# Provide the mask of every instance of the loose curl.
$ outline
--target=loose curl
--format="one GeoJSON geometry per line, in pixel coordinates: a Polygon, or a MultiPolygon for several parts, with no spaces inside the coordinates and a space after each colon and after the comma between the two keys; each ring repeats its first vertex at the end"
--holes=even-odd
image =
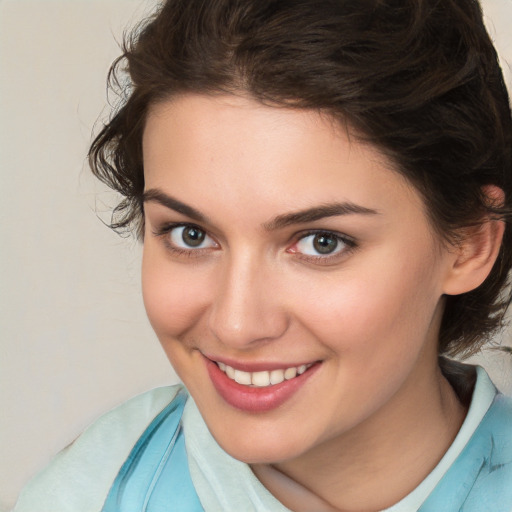
{"type": "Polygon", "coordinates": [[[122,56],[111,66],[110,85],[124,93],[123,101],[91,145],[89,157],[93,174],[125,197],[113,212],[112,227],[119,231],[131,227],[142,238],[144,220],[142,198],[144,187],[142,136],[149,106],[183,93],[244,93],[265,104],[323,111],[350,128],[354,135],[376,146],[421,193],[433,227],[447,243],[457,244],[465,229],[493,217],[507,221],[499,257],[486,281],[474,291],[447,298],[440,332],[439,353],[450,355],[466,355],[477,351],[502,324],[505,311],[511,299],[505,283],[512,264],[511,200],[512,196],[512,122],[508,96],[494,47],[483,24],[481,8],[476,0],[167,0],[158,11],[125,39],[122,56]],[[484,192],[485,185],[495,185],[505,192],[505,204],[492,204],[484,192]],[[128,78],[128,85],[122,86],[123,78],[128,78]]]}

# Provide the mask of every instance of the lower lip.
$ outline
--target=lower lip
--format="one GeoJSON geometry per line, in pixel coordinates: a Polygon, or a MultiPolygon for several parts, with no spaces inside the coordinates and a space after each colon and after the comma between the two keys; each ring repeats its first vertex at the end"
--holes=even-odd
{"type": "Polygon", "coordinates": [[[315,364],[309,368],[302,374],[292,379],[283,381],[282,383],[266,387],[251,387],[242,385],[231,379],[219,368],[217,364],[205,357],[208,372],[214,386],[221,397],[229,404],[234,407],[243,411],[254,413],[265,412],[275,409],[280,406],[294,395],[316,371],[320,367],[320,363],[315,364]]]}

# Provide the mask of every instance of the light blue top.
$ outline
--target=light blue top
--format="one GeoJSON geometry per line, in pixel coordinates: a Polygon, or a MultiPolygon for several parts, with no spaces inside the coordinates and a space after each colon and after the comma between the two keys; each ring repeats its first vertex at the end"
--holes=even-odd
{"type": "Polygon", "coordinates": [[[102,512],[147,512],[168,511],[171,503],[181,512],[194,512],[203,510],[190,477],[181,419],[187,395],[183,387],[171,402],[151,423],[137,442],[118,474],[104,504],[102,512]]]}
{"type": "MultiPolygon", "coordinates": [[[[54,463],[22,493],[15,512],[167,512],[173,510],[184,512],[252,512],[289,512],[257,479],[248,465],[234,459],[222,450],[211,436],[193,401],[180,386],[151,392],[137,398],[101,419],[80,437],[74,445],[58,456],[54,463]]],[[[453,444],[438,465],[414,491],[385,512],[512,512],[512,400],[498,393],[484,371],[479,368],[471,405],[465,421],[453,444]]]]}

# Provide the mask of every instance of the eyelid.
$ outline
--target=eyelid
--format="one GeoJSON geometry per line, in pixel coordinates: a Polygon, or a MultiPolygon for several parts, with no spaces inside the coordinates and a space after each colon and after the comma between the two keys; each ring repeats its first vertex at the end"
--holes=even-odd
{"type": "Polygon", "coordinates": [[[180,227],[192,227],[200,230],[206,232],[206,230],[200,226],[192,222],[170,222],[166,223],[163,223],[157,227],[152,230],[153,235],[158,236],[162,236],[167,234],[174,229],[180,227]]]}

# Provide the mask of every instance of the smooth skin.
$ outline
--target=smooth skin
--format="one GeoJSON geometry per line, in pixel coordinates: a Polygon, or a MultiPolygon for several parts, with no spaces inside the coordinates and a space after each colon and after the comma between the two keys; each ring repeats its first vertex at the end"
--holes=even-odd
{"type": "Polygon", "coordinates": [[[233,457],[251,464],[256,475],[284,504],[297,511],[305,510],[281,476],[324,505],[324,510],[371,511],[391,506],[412,491],[438,463],[458,432],[466,412],[437,366],[437,344],[444,295],[462,293],[478,286],[487,276],[497,255],[503,229],[502,222],[490,220],[463,244],[454,248],[440,240],[432,228],[419,194],[376,149],[363,144],[322,113],[265,106],[249,98],[235,95],[185,95],[154,105],[148,115],[143,142],[145,182],[145,230],[142,279],[145,305],[152,325],[175,370],[189,390],[216,441],[233,457]],[[215,360],[226,358],[241,363],[282,364],[282,368],[315,361],[321,366],[291,398],[274,410],[255,414],[232,407],[217,394],[206,369],[205,357],[215,360]],[[308,210],[308,215],[290,215],[308,210]]]}

